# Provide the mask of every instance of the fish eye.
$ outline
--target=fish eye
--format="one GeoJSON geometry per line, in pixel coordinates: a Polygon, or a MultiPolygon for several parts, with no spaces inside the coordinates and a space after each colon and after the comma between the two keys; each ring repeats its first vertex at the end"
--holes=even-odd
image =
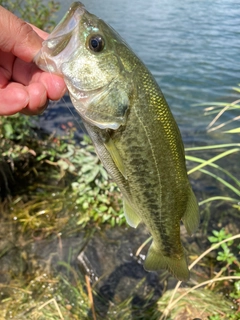
{"type": "Polygon", "coordinates": [[[88,43],[90,50],[94,51],[95,52],[99,52],[103,50],[105,44],[104,42],[104,38],[103,40],[102,36],[98,35],[95,35],[89,38],[89,43],[88,43]]]}

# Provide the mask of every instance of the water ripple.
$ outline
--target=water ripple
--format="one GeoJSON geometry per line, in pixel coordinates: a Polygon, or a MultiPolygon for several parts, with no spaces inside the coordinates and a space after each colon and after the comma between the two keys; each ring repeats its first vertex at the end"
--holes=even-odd
{"type": "MultiPolygon", "coordinates": [[[[180,1],[176,0],[154,0],[150,1],[140,0],[124,0],[120,2],[115,0],[104,0],[100,2],[96,0],[83,1],[88,10],[99,16],[114,27],[126,40],[137,54],[145,63],[155,76],[163,91],[179,123],[186,121],[190,131],[196,129],[191,127],[199,123],[190,117],[200,116],[191,111],[193,104],[224,99],[230,100],[237,97],[231,88],[239,83],[240,65],[239,61],[240,33],[239,25],[240,19],[240,3],[233,0],[203,0],[199,1],[191,0],[180,1]]],[[[64,1],[62,10],[65,12],[71,1],[64,1]]],[[[209,119],[204,118],[205,126],[207,126],[209,119]]]]}

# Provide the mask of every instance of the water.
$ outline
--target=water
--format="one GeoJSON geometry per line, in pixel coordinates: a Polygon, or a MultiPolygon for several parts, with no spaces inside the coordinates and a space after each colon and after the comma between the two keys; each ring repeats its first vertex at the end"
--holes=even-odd
{"type": "MultiPolygon", "coordinates": [[[[128,1],[104,0],[100,2],[96,0],[83,1],[88,10],[100,17],[116,29],[132,48],[136,54],[140,57],[151,71],[157,80],[173,112],[183,134],[192,134],[195,142],[206,143],[205,139],[211,140],[211,136],[205,136],[204,131],[211,119],[203,116],[203,108],[194,106],[197,104],[215,101],[232,101],[237,97],[232,88],[238,84],[240,71],[239,53],[240,43],[240,2],[232,0],[214,0],[210,2],[206,0],[199,1],[191,0],[182,1],[176,0],[128,1]],[[194,136],[196,132],[203,132],[203,135],[194,136]]],[[[62,1],[58,19],[62,17],[70,5],[72,1],[62,1]]],[[[221,136],[224,141],[230,137],[221,136]]],[[[232,114],[228,112],[227,117],[231,118],[232,114]]]]}

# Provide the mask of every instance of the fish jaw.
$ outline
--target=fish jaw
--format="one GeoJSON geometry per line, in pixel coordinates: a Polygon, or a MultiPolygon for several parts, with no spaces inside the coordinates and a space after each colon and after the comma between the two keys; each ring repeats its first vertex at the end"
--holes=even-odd
{"type": "Polygon", "coordinates": [[[80,45],[78,37],[78,27],[85,10],[84,6],[80,3],[76,3],[78,2],[72,4],[68,11],[63,18],[48,37],[42,44],[42,48],[35,57],[34,60],[38,67],[44,71],[49,72],[60,75],[62,75],[62,68],[63,64],[68,62],[71,59],[77,48],[80,45]]]}

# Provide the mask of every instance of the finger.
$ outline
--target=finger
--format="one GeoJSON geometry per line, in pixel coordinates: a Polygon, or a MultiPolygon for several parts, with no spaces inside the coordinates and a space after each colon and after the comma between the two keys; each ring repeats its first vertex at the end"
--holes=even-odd
{"type": "Polygon", "coordinates": [[[14,62],[15,57],[11,54],[4,52],[3,53],[0,49],[0,88],[1,88],[5,87],[8,83],[12,76],[12,66],[14,62]]]}
{"type": "MultiPolygon", "coordinates": [[[[40,72],[36,77],[37,81],[41,83],[45,86],[47,93],[48,98],[51,100],[59,100],[64,94],[67,90],[66,85],[62,77],[50,73],[44,72],[40,72]]],[[[33,80],[35,80],[35,77],[33,77],[33,80]]]]}
{"type": "MultiPolygon", "coordinates": [[[[18,58],[16,58],[12,67],[12,80],[20,83],[27,86],[28,85],[33,81],[33,77],[40,72],[42,72],[36,65],[35,63],[31,62],[26,62],[18,58]]],[[[35,78],[36,80],[36,75],[35,78]]]]}
{"type": "Polygon", "coordinates": [[[3,89],[0,89],[0,115],[11,115],[19,112],[30,115],[37,115],[42,113],[46,108],[48,104],[47,92],[45,86],[41,83],[33,83],[28,86],[24,86],[18,83],[11,83],[3,89]]]}
{"type": "Polygon", "coordinates": [[[13,71],[12,79],[15,81],[27,86],[31,83],[40,83],[44,85],[46,89],[48,98],[52,100],[57,100],[61,98],[67,90],[66,85],[62,77],[49,73],[41,71],[34,63],[28,63],[19,59],[16,59],[14,64],[13,71]]]}
{"type": "Polygon", "coordinates": [[[32,28],[41,38],[45,40],[49,35],[48,33],[44,31],[29,23],[29,24],[32,28]]]}
{"type": "Polygon", "coordinates": [[[40,109],[39,107],[36,111],[35,109],[33,110],[27,106],[27,107],[21,110],[20,113],[25,115],[32,116],[37,115],[41,115],[45,110],[48,107],[49,101],[47,98],[45,105],[43,105],[40,109]]]}
{"type": "Polygon", "coordinates": [[[0,89],[0,115],[10,115],[14,114],[18,112],[27,106],[29,102],[29,96],[27,91],[25,87],[20,84],[15,83],[11,83],[3,89],[0,89]]]}
{"type": "Polygon", "coordinates": [[[40,108],[39,109],[39,105],[37,109],[32,109],[32,108],[28,106],[20,111],[20,113],[25,115],[32,116],[41,115],[47,108],[49,104],[49,100],[47,99],[44,105],[40,108]]]}
{"type": "Polygon", "coordinates": [[[26,87],[26,88],[29,98],[28,104],[25,108],[21,110],[21,114],[22,113],[30,115],[38,115],[42,113],[46,108],[48,106],[48,102],[47,91],[45,87],[42,83],[33,83],[26,87]]]}
{"type": "Polygon", "coordinates": [[[11,52],[15,55],[21,59],[25,61],[32,61],[33,58],[40,49],[41,48],[42,40],[40,36],[36,33],[30,25],[23,21],[7,10],[0,6],[0,17],[1,15],[0,24],[0,50],[7,52],[11,52]]]}

